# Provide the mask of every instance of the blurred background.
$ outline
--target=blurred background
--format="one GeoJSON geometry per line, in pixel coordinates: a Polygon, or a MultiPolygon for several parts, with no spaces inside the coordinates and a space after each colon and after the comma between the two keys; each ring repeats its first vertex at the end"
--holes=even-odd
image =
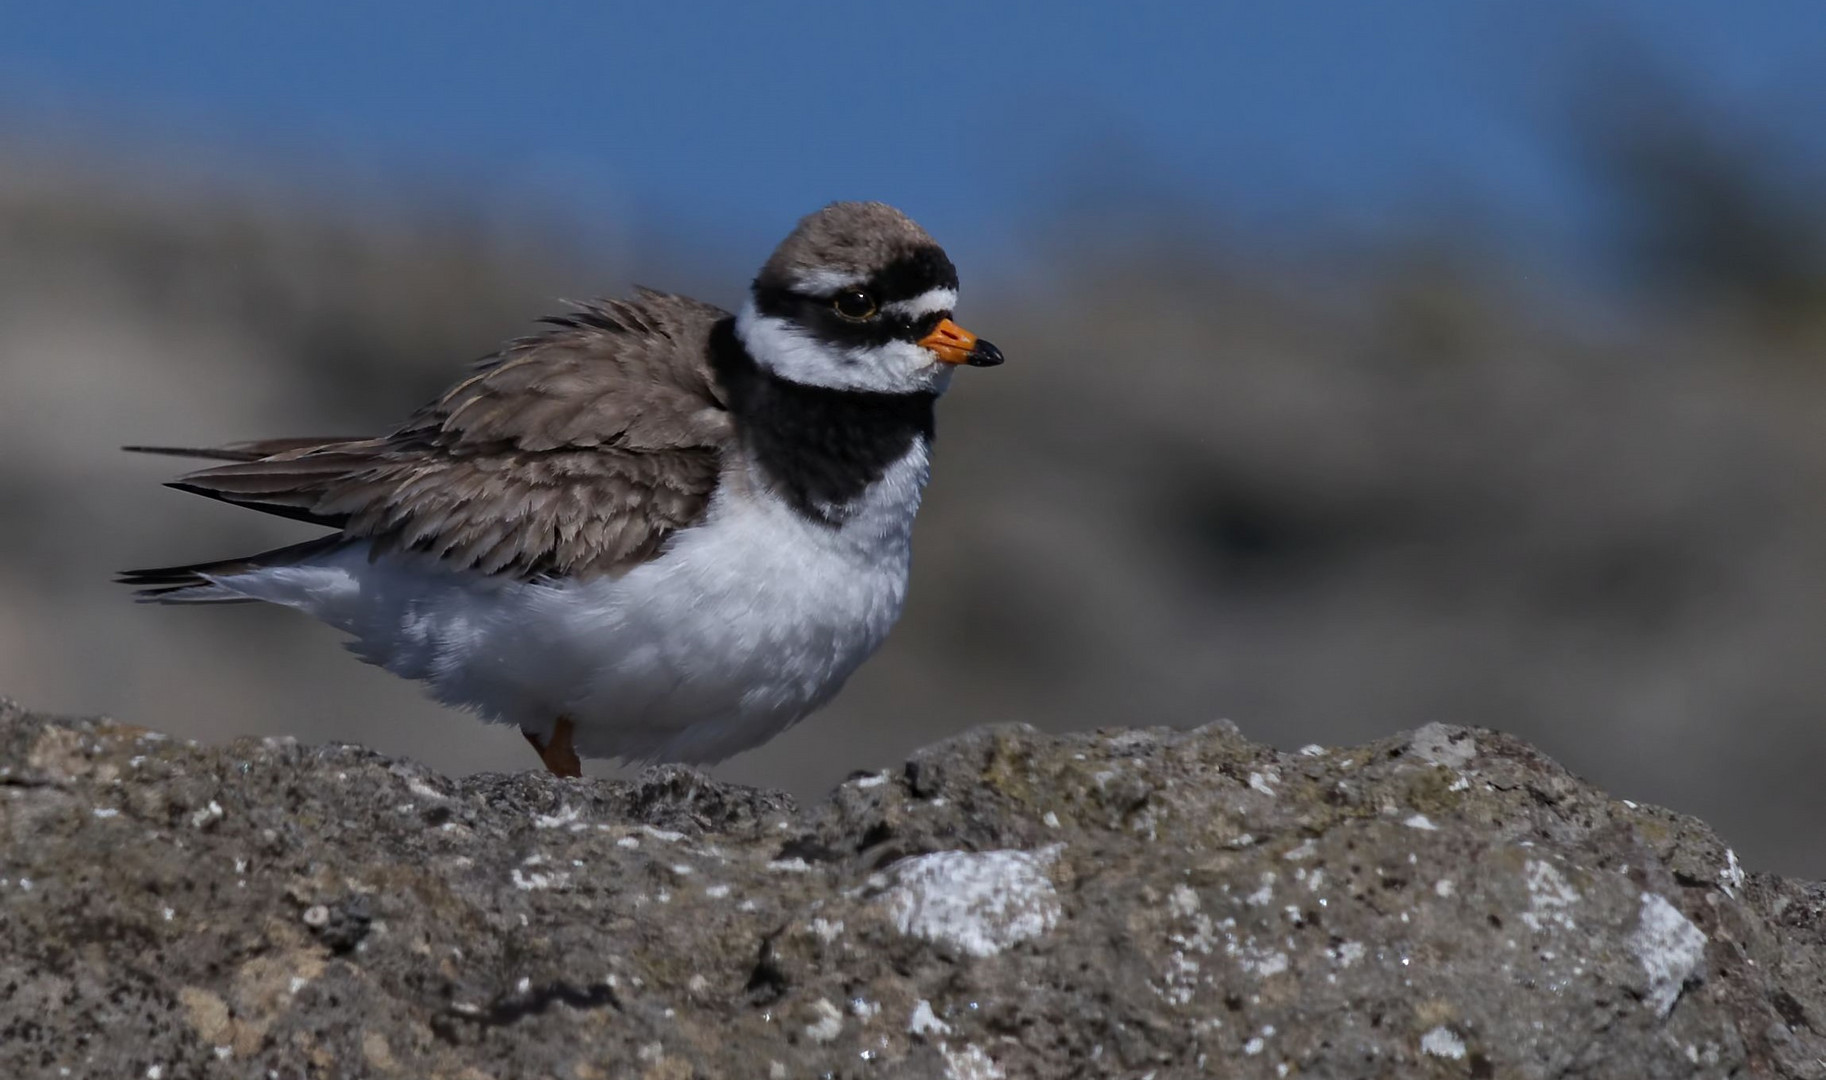
{"type": "Polygon", "coordinates": [[[534,766],[519,735],[431,705],[410,685],[343,655],[335,633],[282,609],[137,607],[108,579],[115,569],[244,554],[311,531],[159,488],[179,463],[119,454],[121,443],[211,443],[265,435],[370,433],[395,422],[540,313],[639,282],[731,305],[797,216],[837,197],[894,201],[946,243],[965,278],[959,320],[1004,348],[1005,368],[964,372],[947,401],[905,622],[833,707],[717,774],[809,795],[971,724],[1020,720],[1051,729],[1231,721],[1279,746],[1360,741],[1436,720],[1512,730],[1619,795],[1704,815],[1753,867],[1826,878],[1826,109],[1826,17],[1814,3],[1071,3],[767,4],[43,3],[14,0],[0,14],[0,692],[47,710],[106,713],[202,740],[277,733],[360,742],[457,772],[534,766]]]}

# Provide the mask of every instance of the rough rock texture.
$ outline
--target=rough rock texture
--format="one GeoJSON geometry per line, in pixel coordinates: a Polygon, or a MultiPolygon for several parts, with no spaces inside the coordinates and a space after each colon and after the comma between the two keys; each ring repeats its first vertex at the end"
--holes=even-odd
{"type": "Polygon", "coordinates": [[[633,783],[490,775],[455,781],[351,747],[313,748],[276,740],[205,749],[106,721],[48,719],[0,705],[0,1075],[11,1077],[920,1077],[1641,1077],[1826,1075],[1820,888],[1747,874],[1699,821],[1610,798],[1504,735],[1435,726],[1360,748],[1277,753],[1222,727],[1043,736],[1024,728],[983,729],[922,752],[903,768],[855,777],[814,808],[675,768],[653,769],[633,783]]]}

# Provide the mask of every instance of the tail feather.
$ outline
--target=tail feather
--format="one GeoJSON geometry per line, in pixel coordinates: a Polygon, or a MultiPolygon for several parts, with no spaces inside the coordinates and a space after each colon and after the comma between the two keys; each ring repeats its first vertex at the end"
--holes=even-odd
{"type": "Polygon", "coordinates": [[[171,488],[298,521],[339,529],[347,522],[347,514],[319,512],[316,507],[328,489],[372,459],[347,449],[365,444],[360,441],[287,438],[238,443],[216,448],[195,448],[130,446],[123,449],[142,453],[207,459],[219,463],[192,471],[165,485],[171,488]]]}
{"type": "Polygon", "coordinates": [[[294,564],[335,549],[343,542],[340,536],[327,536],[241,558],[174,566],[123,571],[116,578],[116,583],[135,587],[137,601],[147,603],[229,603],[256,602],[255,598],[244,596],[221,584],[218,579],[267,567],[294,564]]]}
{"type": "Polygon", "coordinates": [[[290,437],[232,443],[220,447],[198,448],[132,445],[121,447],[124,451],[144,454],[230,462],[251,462],[282,453],[358,441],[354,438],[308,437],[290,437]]]}

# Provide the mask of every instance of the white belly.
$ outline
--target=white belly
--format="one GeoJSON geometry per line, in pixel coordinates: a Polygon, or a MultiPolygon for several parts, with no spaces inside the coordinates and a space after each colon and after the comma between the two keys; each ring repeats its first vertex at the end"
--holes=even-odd
{"type": "Polygon", "coordinates": [[[405,677],[426,681],[440,700],[541,734],[559,714],[574,719],[577,749],[584,755],[697,762],[718,760],[767,740],[829,699],[882,641],[903,607],[909,566],[911,525],[926,475],[925,447],[917,448],[882,477],[841,529],[808,521],[781,502],[725,483],[703,524],[677,534],[662,556],[615,579],[533,584],[446,573],[421,556],[388,556],[372,563],[360,544],[310,564],[263,570],[220,582],[237,592],[302,609],[354,636],[350,646],[359,656],[405,677]]]}

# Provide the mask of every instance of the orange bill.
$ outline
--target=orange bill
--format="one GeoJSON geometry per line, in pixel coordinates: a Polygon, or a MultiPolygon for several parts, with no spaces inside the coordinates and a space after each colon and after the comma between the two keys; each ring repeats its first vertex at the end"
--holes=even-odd
{"type": "Polygon", "coordinates": [[[932,351],[944,363],[955,364],[969,363],[975,366],[988,366],[1002,362],[1000,351],[947,318],[941,321],[932,331],[919,341],[919,345],[932,351]]]}

